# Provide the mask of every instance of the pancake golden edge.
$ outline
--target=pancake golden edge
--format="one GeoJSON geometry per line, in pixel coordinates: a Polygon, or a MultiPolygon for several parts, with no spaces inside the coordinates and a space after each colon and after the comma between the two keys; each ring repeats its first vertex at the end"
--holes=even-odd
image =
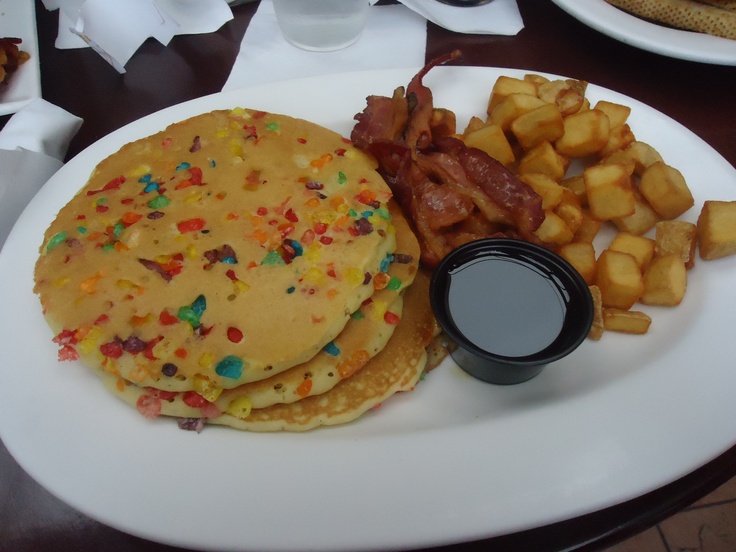
{"type": "Polygon", "coordinates": [[[210,392],[268,378],[312,358],[341,332],[352,314],[374,291],[370,281],[397,245],[387,203],[392,193],[374,169],[374,161],[335,133],[312,123],[282,115],[237,108],[199,115],[125,146],[99,164],[87,184],[62,210],[46,232],[35,272],[37,292],[63,358],[79,357],[84,364],[140,385],[167,391],[210,392]]]}
{"type": "MultiPolygon", "coordinates": [[[[104,384],[120,399],[144,412],[153,403],[160,414],[184,418],[180,426],[187,429],[200,429],[207,424],[221,425],[241,430],[259,432],[274,432],[278,431],[301,432],[319,427],[350,423],[397,393],[412,390],[428,367],[428,349],[439,331],[428,300],[430,276],[425,272],[419,271],[413,283],[403,294],[404,306],[402,319],[384,349],[374,357],[361,369],[322,394],[310,396],[289,404],[278,404],[264,408],[251,410],[240,417],[214,410],[210,418],[201,409],[174,407],[165,398],[133,385],[120,386],[115,377],[100,372],[104,384]]],[[[444,348],[442,354],[434,353],[434,362],[440,362],[446,353],[444,348]]]]}
{"type": "Polygon", "coordinates": [[[348,423],[355,420],[373,408],[381,406],[384,401],[399,392],[412,391],[425,371],[429,369],[427,348],[437,334],[437,326],[428,299],[430,277],[422,270],[403,296],[405,305],[403,318],[386,347],[363,368],[351,377],[341,381],[331,390],[321,395],[313,396],[291,404],[281,404],[262,409],[254,410],[244,419],[225,413],[206,422],[243,430],[263,432],[272,431],[305,431],[321,426],[329,426],[348,423]]]}

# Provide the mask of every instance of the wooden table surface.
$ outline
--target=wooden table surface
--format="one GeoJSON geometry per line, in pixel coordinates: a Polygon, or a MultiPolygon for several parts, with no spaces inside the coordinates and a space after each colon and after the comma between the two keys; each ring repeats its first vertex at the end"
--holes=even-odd
{"type": "MultiPolygon", "coordinates": [[[[547,0],[517,0],[526,26],[516,37],[459,35],[428,24],[427,60],[457,47],[465,53],[461,64],[516,68],[559,74],[592,82],[642,101],[685,125],[736,166],[736,68],[684,61],[636,49],[590,29],[547,0]]],[[[83,126],[70,145],[70,158],[93,142],[129,122],[176,103],[222,90],[257,2],[233,7],[235,19],[213,34],[175,37],[166,48],[150,39],[126,65],[127,73],[121,76],[91,50],[58,50],[53,46],[57,30],[57,13],[47,11],[39,0],[36,4],[40,47],[43,98],[85,119],[83,126]]],[[[649,527],[701,497],[736,474],[736,446],[696,471],[669,485],[626,503],[575,519],[479,543],[469,543],[436,549],[441,551],[520,550],[599,550],[649,527]]],[[[118,532],[77,512],[46,492],[19,467],[0,443],[0,551],[27,552],[161,552],[175,549],[118,532]]],[[[0,127],[6,123],[8,116],[0,117],[0,127]]]]}

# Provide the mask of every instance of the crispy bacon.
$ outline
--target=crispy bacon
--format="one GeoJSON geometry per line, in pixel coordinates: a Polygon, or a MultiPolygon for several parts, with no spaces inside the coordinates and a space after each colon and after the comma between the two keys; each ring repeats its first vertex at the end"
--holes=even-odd
{"type": "Polygon", "coordinates": [[[542,205],[542,198],[529,186],[521,180],[501,163],[481,150],[467,147],[461,140],[451,137],[446,137],[436,141],[435,145],[439,150],[452,155],[457,159],[470,179],[481,189],[499,206],[509,212],[525,240],[539,241],[533,233],[539,228],[545,217],[542,205]]]}
{"type": "Polygon", "coordinates": [[[468,177],[461,163],[452,155],[440,152],[424,154],[417,153],[415,157],[418,164],[423,170],[435,178],[438,182],[471,199],[489,221],[509,224],[513,222],[508,211],[496,204],[486,191],[468,177]]]}
{"type": "Polygon", "coordinates": [[[461,52],[454,51],[430,62],[412,78],[406,89],[399,86],[391,97],[368,96],[366,109],[355,116],[357,122],[350,137],[355,145],[373,155],[378,161],[379,171],[390,187],[398,204],[413,226],[421,245],[423,265],[432,269],[452,249],[468,241],[494,235],[503,235],[540,243],[534,232],[544,220],[541,197],[504,165],[478,149],[467,147],[463,141],[453,136],[454,119],[434,108],[431,90],[423,84],[423,78],[432,68],[458,58],[461,52]]]}
{"type": "Polygon", "coordinates": [[[473,204],[471,200],[465,196],[456,192],[447,186],[443,186],[431,184],[422,189],[419,195],[422,206],[427,216],[429,228],[434,231],[440,231],[464,220],[468,217],[473,210],[473,204]]]}
{"type": "Polygon", "coordinates": [[[375,142],[397,143],[403,141],[403,134],[409,118],[408,102],[402,86],[395,90],[392,98],[372,95],[367,98],[367,108],[353,118],[358,121],[351,134],[351,140],[357,147],[363,149],[375,142]]]}
{"type": "Polygon", "coordinates": [[[424,193],[431,193],[432,187],[439,187],[431,181],[426,174],[422,172],[410,156],[406,156],[403,161],[396,177],[396,181],[403,192],[402,197],[397,197],[400,201],[400,206],[413,225],[420,245],[421,255],[421,262],[426,266],[435,266],[450,250],[441,234],[432,229],[433,206],[427,199],[423,197],[424,193]]]}
{"type": "Polygon", "coordinates": [[[459,50],[455,50],[447,54],[436,58],[431,61],[416,74],[410,82],[407,88],[406,94],[409,104],[410,116],[405,135],[405,142],[410,148],[423,149],[428,148],[432,143],[431,121],[434,108],[432,91],[422,83],[424,77],[434,67],[445,64],[456,59],[461,55],[459,50]]]}

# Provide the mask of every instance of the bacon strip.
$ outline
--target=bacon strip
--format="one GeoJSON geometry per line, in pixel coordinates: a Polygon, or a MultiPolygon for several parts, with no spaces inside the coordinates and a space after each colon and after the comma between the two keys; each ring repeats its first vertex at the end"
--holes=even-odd
{"type": "Polygon", "coordinates": [[[406,93],[411,114],[405,134],[405,142],[410,148],[423,149],[428,148],[432,142],[432,134],[430,126],[433,109],[433,98],[431,90],[423,84],[423,78],[434,67],[453,61],[461,55],[460,50],[455,50],[447,54],[436,58],[430,61],[420,72],[415,75],[408,85],[406,93]]]}
{"type": "Polygon", "coordinates": [[[380,96],[368,96],[367,101],[367,108],[362,112],[355,115],[354,119],[358,121],[351,134],[351,141],[359,148],[363,149],[375,142],[390,142],[394,143],[402,141],[403,134],[409,118],[409,111],[408,102],[403,87],[398,87],[391,98],[380,96]]]}
{"type": "Polygon", "coordinates": [[[497,204],[509,212],[524,239],[539,242],[533,232],[544,222],[545,215],[542,206],[542,198],[529,186],[523,182],[512,172],[501,163],[481,150],[467,147],[461,140],[451,137],[446,137],[437,141],[435,145],[439,150],[451,154],[456,157],[470,179],[484,191],[497,204]]]}
{"type": "Polygon", "coordinates": [[[507,224],[513,224],[512,218],[509,212],[495,203],[491,196],[481,187],[469,178],[464,168],[457,158],[447,153],[435,152],[424,154],[416,154],[415,159],[420,168],[436,179],[443,185],[472,200],[489,221],[507,224]]]}
{"type": "Polygon", "coordinates": [[[468,241],[491,235],[505,235],[540,243],[534,232],[544,220],[541,197],[502,164],[479,149],[469,148],[460,140],[447,134],[454,133],[454,118],[442,113],[440,131],[433,133],[432,126],[437,120],[431,90],[423,84],[423,78],[432,68],[458,58],[461,52],[454,51],[431,61],[414,76],[404,92],[403,87],[396,88],[392,97],[368,96],[366,109],[355,116],[357,122],[350,136],[355,145],[373,155],[378,161],[379,171],[390,187],[398,204],[413,226],[421,245],[423,265],[432,269],[452,249],[468,241]]]}

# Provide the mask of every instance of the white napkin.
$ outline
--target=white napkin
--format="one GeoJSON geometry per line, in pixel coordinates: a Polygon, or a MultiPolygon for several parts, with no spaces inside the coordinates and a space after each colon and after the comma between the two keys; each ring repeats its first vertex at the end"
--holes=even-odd
{"type": "Polygon", "coordinates": [[[226,0],[126,0],[122,1],[98,0],[42,0],[48,10],[59,9],[59,29],[55,45],[58,49],[91,46],[121,73],[125,72],[124,66],[147,38],[152,37],[166,46],[174,35],[207,33],[214,32],[233,17],[231,9],[226,0]]]}
{"type": "Polygon", "coordinates": [[[426,35],[426,20],[402,5],[370,6],[364,33],[357,42],[341,50],[326,52],[313,52],[300,49],[288,43],[281,34],[276,20],[272,0],[262,0],[248,27],[232,70],[223,90],[228,90],[262,83],[349,71],[423,66],[425,61],[426,35]]]}
{"type": "Polygon", "coordinates": [[[444,28],[458,33],[479,34],[515,35],[523,29],[524,25],[515,0],[493,0],[489,3],[484,5],[471,7],[456,7],[433,0],[398,0],[403,4],[421,15],[430,21],[444,28]]]}
{"type": "Polygon", "coordinates": [[[0,250],[17,218],[28,203],[41,187],[62,165],[69,143],[81,126],[83,120],[40,98],[34,100],[22,108],[10,118],[0,133],[0,250]]]}

